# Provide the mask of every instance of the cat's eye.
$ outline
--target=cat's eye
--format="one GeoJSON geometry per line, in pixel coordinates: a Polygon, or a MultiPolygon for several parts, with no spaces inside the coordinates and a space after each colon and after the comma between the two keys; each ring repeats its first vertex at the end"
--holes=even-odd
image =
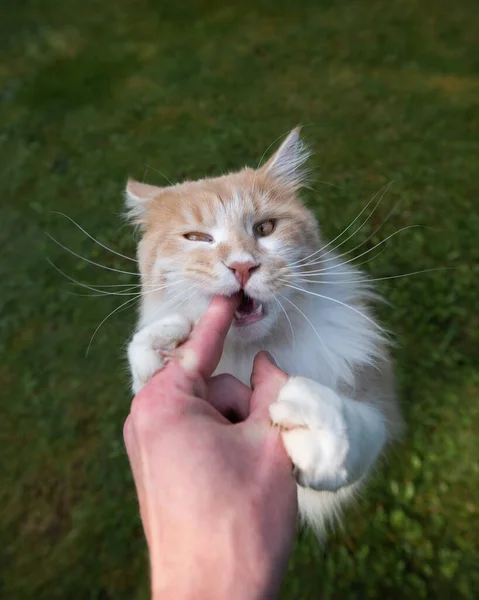
{"type": "Polygon", "coordinates": [[[254,230],[255,234],[260,237],[264,237],[270,235],[274,231],[276,223],[274,219],[270,219],[261,222],[255,225],[254,230]]]}
{"type": "Polygon", "coordinates": [[[212,236],[208,234],[200,232],[191,232],[184,234],[184,238],[190,241],[197,242],[204,242],[211,243],[214,241],[212,236]]]}

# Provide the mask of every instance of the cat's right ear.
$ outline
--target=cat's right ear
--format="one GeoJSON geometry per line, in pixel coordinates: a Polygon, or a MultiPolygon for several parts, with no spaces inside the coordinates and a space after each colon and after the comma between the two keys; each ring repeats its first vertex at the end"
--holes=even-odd
{"type": "Polygon", "coordinates": [[[152,201],[161,194],[163,188],[139,182],[129,178],[125,191],[125,200],[127,211],[127,217],[132,220],[135,224],[141,224],[145,222],[145,218],[148,212],[149,207],[152,201]]]}
{"type": "Polygon", "coordinates": [[[303,166],[310,155],[310,151],[301,139],[300,134],[300,127],[298,126],[290,132],[279,148],[260,170],[270,176],[287,186],[296,190],[300,188],[304,183],[307,173],[303,166]]]}

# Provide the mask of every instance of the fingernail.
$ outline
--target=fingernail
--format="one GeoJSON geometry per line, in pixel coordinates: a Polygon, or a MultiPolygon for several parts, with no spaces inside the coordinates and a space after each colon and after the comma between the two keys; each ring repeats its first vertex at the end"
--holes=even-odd
{"type": "Polygon", "coordinates": [[[279,366],[278,365],[275,359],[272,354],[268,351],[264,350],[266,351],[264,351],[268,358],[270,362],[272,362],[275,366],[279,366]]]}

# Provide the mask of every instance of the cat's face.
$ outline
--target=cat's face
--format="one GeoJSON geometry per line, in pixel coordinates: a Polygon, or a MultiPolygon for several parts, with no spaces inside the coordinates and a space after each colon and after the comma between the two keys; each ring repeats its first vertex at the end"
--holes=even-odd
{"type": "Polygon", "coordinates": [[[313,216],[298,199],[296,193],[300,183],[300,167],[307,157],[295,129],[265,166],[258,170],[247,169],[217,178],[184,183],[166,188],[157,188],[130,181],[127,189],[129,206],[143,226],[144,233],[139,248],[139,260],[145,294],[156,286],[163,286],[160,296],[178,297],[178,302],[200,302],[217,294],[228,295],[241,291],[243,298],[234,319],[233,334],[246,340],[259,339],[267,335],[274,327],[276,320],[283,316],[284,296],[290,296],[284,283],[294,277],[294,263],[314,252],[318,242],[317,225],[313,216]]]}

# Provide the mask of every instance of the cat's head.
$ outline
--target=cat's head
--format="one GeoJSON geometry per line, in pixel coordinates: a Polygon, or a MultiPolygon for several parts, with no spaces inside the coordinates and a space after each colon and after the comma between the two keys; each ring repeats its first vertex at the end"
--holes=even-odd
{"type": "Polygon", "coordinates": [[[314,252],[318,244],[318,227],[314,217],[297,196],[304,178],[304,165],[309,155],[299,136],[299,129],[294,129],[265,165],[256,170],[249,168],[219,177],[186,182],[168,187],[156,187],[130,180],[126,188],[127,206],[134,221],[142,226],[143,235],[138,252],[144,296],[151,295],[149,305],[154,297],[169,297],[173,302],[202,305],[215,294],[230,295],[240,291],[244,296],[235,318],[232,334],[246,340],[259,339],[268,335],[283,312],[280,308],[293,290],[285,285],[294,275],[294,264],[314,252]]]}

